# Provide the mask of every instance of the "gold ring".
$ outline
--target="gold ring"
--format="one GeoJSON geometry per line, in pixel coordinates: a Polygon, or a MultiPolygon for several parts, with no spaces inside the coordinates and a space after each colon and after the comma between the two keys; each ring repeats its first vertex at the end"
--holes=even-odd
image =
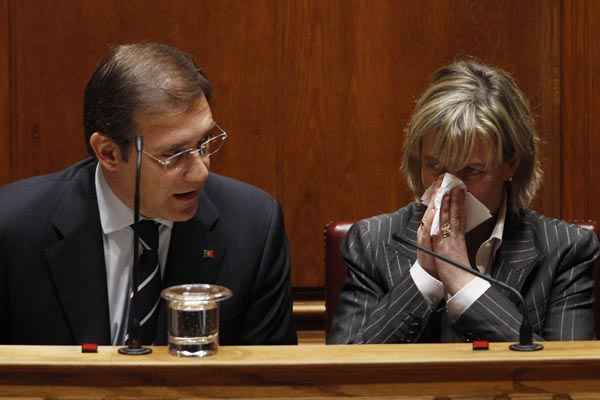
{"type": "Polygon", "coordinates": [[[450,236],[452,229],[451,231],[451,227],[450,223],[444,223],[440,228],[442,238],[444,239],[450,236]]]}

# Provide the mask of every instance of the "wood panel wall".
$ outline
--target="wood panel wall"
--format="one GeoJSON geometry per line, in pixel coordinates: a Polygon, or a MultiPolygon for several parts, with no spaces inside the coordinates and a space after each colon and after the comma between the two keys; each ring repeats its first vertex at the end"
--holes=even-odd
{"type": "Polygon", "coordinates": [[[562,6],[563,23],[562,36],[562,111],[562,179],[563,183],[562,200],[562,214],[564,218],[591,218],[600,222],[600,208],[596,207],[600,194],[600,188],[598,184],[600,177],[600,168],[597,164],[600,160],[600,138],[599,134],[600,124],[596,113],[600,113],[600,44],[597,39],[600,26],[600,3],[592,0],[583,1],[573,0],[565,0],[562,6]]]}
{"type": "Polygon", "coordinates": [[[600,173],[594,166],[594,113],[600,106],[592,92],[598,76],[598,44],[592,39],[600,16],[600,4],[591,0],[424,1],[372,0],[288,0],[154,1],[0,0],[0,183],[60,169],[84,156],[81,109],[83,88],[94,67],[112,44],[149,40],[169,43],[193,54],[215,85],[214,115],[231,134],[231,139],[213,161],[213,170],[258,185],[282,201],[292,248],[294,285],[298,287],[320,287],[324,286],[322,230],[325,223],[339,219],[353,220],[396,209],[412,199],[399,170],[404,130],[414,104],[434,70],[458,57],[469,55],[510,70],[530,99],[543,141],[543,161],[546,177],[534,207],[551,216],[600,218],[593,206],[597,188],[590,187],[600,173]]]}

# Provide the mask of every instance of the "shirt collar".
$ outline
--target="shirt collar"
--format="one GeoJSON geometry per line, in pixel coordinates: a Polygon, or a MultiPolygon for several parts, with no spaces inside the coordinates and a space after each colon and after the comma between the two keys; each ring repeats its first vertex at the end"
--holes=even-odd
{"type": "Polygon", "coordinates": [[[494,228],[491,235],[490,239],[498,239],[501,243],[503,236],[504,228],[506,219],[507,207],[507,196],[505,195],[500,207],[494,228]]]}
{"type": "MultiPolygon", "coordinates": [[[[106,235],[119,231],[130,226],[133,222],[133,211],[128,207],[115,195],[110,186],[104,177],[99,162],[96,167],[95,178],[95,182],[100,219],[103,232],[106,235]]],[[[172,229],[173,222],[159,218],[153,218],[153,220],[172,229]]]]}
{"type": "Polygon", "coordinates": [[[489,238],[484,242],[481,245],[477,251],[475,261],[478,269],[482,272],[489,273],[497,252],[502,243],[502,240],[507,210],[507,197],[505,195],[497,216],[495,225],[489,238]]]}

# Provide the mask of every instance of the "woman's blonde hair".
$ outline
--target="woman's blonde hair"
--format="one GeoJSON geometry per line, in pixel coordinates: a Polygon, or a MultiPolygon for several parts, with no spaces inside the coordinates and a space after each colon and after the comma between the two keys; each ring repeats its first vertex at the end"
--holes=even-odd
{"type": "Polygon", "coordinates": [[[505,71],[470,60],[461,60],[438,70],[433,76],[431,84],[420,98],[407,128],[402,167],[409,185],[417,197],[425,191],[421,178],[421,149],[424,137],[431,132],[435,134],[433,151],[441,165],[454,170],[462,169],[471,155],[476,139],[482,140],[496,150],[491,161],[495,166],[505,162],[516,162],[510,193],[510,206],[514,210],[528,206],[534,197],[542,181],[542,172],[538,156],[538,146],[539,140],[527,100],[510,75],[505,71]]]}

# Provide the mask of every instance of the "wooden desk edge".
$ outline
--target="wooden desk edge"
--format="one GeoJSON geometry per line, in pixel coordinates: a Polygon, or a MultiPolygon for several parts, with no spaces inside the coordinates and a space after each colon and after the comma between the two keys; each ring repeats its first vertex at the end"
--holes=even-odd
{"type": "Polygon", "coordinates": [[[154,347],[151,354],[143,356],[125,356],[118,353],[118,347],[106,346],[98,346],[98,353],[81,353],[80,346],[0,346],[0,367],[24,365],[38,365],[71,366],[84,365],[137,366],[142,367],[146,365],[152,366],[175,367],[197,365],[220,367],[245,365],[250,366],[270,366],[351,365],[433,365],[503,363],[519,363],[523,364],[543,362],[571,362],[576,360],[590,362],[600,362],[600,341],[580,341],[576,342],[545,342],[543,350],[535,352],[515,352],[508,349],[509,343],[491,343],[488,351],[474,351],[469,343],[443,344],[355,345],[267,346],[221,346],[217,355],[204,358],[180,358],[170,355],[166,346],[154,347]]]}
{"type": "Polygon", "coordinates": [[[423,398],[452,394],[477,398],[515,393],[551,393],[561,396],[566,393],[583,392],[600,396],[600,381],[597,377],[600,366],[600,342],[547,342],[543,351],[531,353],[510,352],[507,343],[491,343],[489,351],[473,351],[469,344],[427,344],[328,346],[324,345],[292,346],[221,347],[217,355],[203,359],[177,358],[169,355],[166,347],[156,347],[151,355],[143,356],[122,356],[117,351],[118,347],[100,346],[97,353],[82,354],[79,346],[0,346],[0,396],[56,398],[82,397],[115,398],[267,398],[301,398],[305,399],[366,397],[423,398]]]}

